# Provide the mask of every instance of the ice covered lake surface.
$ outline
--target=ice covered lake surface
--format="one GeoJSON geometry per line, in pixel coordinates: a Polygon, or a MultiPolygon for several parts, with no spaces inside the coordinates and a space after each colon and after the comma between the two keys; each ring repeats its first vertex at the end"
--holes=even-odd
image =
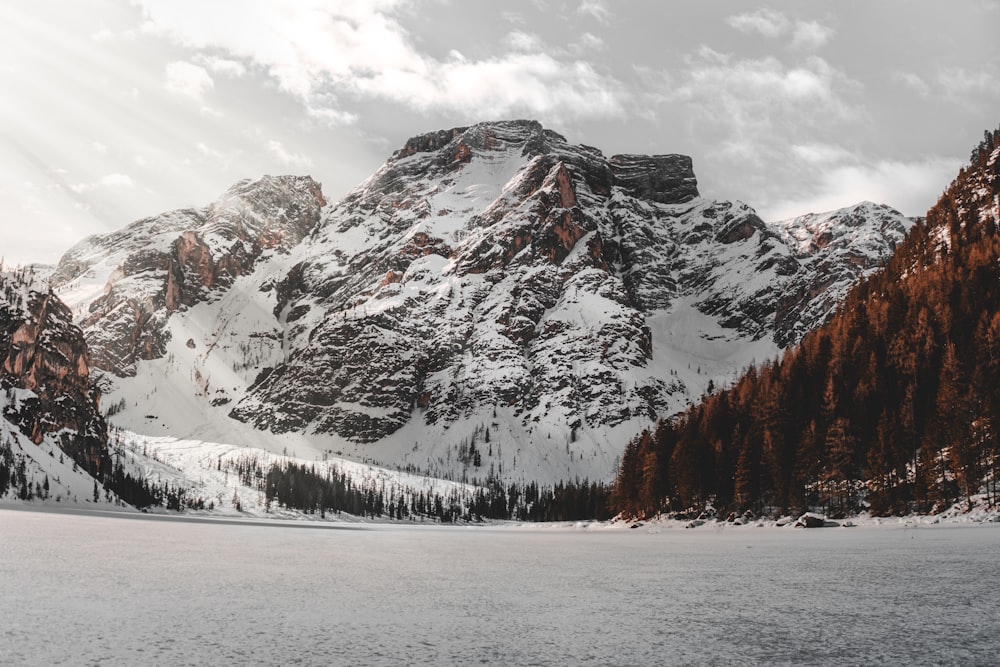
{"type": "Polygon", "coordinates": [[[768,527],[618,529],[567,527],[419,527],[371,525],[311,529],[246,522],[159,520],[0,509],[0,597],[4,610],[0,633],[0,662],[9,665],[107,665],[296,664],[311,665],[494,664],[612,665],[733,664],[995,664],[1000,647],[1000,525],[872,526],[810,530],[768,527]]]}

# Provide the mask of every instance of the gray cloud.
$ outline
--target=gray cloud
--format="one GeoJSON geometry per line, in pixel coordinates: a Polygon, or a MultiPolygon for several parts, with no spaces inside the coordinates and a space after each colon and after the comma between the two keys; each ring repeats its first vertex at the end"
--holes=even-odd
{"type": "Polygon", "coordinates": [[[897,5],[878,3],[803,3],[796,1],[688,3],[513,0],[500,6],[437,0],[295,1],[91,0],[34,0],[30,3],[0,3],[0,87],[6,95],[0,113],[7,150],[0,166],[0,245],[8,259],[53,259],[84,234],[117,228],[143,215],[211,201],[236,180],[268,173],[312,173],[333,200],[367,177],[405,138],[422,132],[503,117],[533,117],[570,138],[612,152],[685,152],[693,156],[701,190],[708,196],[743,199],[768,216],[849,205],[863,198],[882,200],[914,215],[926,211],[984,129],[996,127],[1000,46],[995,36],[996,3],[907,1],[905,22],[897,5]]]}

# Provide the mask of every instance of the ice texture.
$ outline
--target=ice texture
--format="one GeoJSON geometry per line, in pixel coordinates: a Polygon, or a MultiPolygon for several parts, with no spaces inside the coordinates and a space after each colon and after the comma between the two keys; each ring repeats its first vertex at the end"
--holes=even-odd
{"type": "Polygon", "coordinates": [[[663,526],[633,530],[601,526],[521,527],[417,527],[378,525],[301,528],[285,524],[144,517],[140,519],[0,509],[0,597],[7,610],[0,632],[0,654],[6,664],[313,664],[348,665],[554,664],[558,665],[807,664],[988,664],[1000,649],[999,567],[1000,525],[891,525],[807,531],[788,528],[743,526],[691,531],[663,526]]]}

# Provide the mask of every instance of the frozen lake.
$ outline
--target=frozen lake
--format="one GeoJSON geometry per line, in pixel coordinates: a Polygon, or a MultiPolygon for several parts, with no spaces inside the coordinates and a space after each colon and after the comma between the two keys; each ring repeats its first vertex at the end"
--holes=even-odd
{"type": "Polygon", "coordinates": [[[509,664],[599,665],[666,664],[995,664],[1000,648],[1000,525],[863,527],[814,530],[744,527],[639,529],[410,527],[382,526],[308,529],[244,523],[135,519],[0,509],[0,662],[6,665],[117,665],[276,664],[286,665],[509,664]]]}

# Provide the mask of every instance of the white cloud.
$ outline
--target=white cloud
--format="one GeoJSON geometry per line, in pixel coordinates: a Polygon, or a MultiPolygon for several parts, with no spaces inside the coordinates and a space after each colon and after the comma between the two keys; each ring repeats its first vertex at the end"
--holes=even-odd
{"type": "Polygon", "coordinates": [[[221,161],[225,160],[225,157],[222,152],[209,146],[203,142],[197,142],[195,146],[199,153],[206,157],[221,161]]]}
{"type": "Polygon", "coordinates": [[[289,152],[282,143],[276,140],[269,140],[266,144],[267,149],[283,166],[296,167],[308,167],[312,165],[312,161],[306,156],[289,152]]]}
{"type": "Polygon", "coordinates": [[[752,13],[747,13],[731,16],[726,19],[728,25],[744,33],[756,32],[768,38],[776,38],[787,32],[791,26],[791,22],[784,14],[764,7],[752,13]]]}
{"type": "Polygon", "coordinates": [[[936,79],[939,86],[950,96],[957,97],[972,94],[995,94],[1000,93],[1000,77],[993,73],[982,70],[973,70],[960,67],[943,67],[938,70],[936,79]]]}
{"type": "Polygon", "coordinates": [[[763,8],[751,13],[746,13],[730,16],[725,20],[730,27],[745,33],[757,33],[767,38],[775,39],[791,33],[791,45],[796,48],[811,49],[817,49],[825,45],[832,37],[834,33],[833,29],[816,21],[792,20],[782,13],[768,8],[763,8]]]}
{"type": "Polygon", "coordinates": [[[307,115],[322,122],[331,127],[350,125],[355,124],[359,118],[357,114],[323,106],[312,106],[307,103],[305,108],[307,115]]]}
{"type": "Polygon", "coordinates": [[[605,42],[599,37],[588,32],[584,32],[580,37],[578,44],[579,48],[583,50],[583,52],[594,52],[603,50],[605,47],[605,42]]]}
{"type": "Polygon", "coordinates": [[[224,118],[224,114],[219,110],[209,106],[203,106],[199,109],[199,113],[206,117],[211,118],[217,120],[224,118]]]}
{"type": "Polygon", "coordinates": [[[842,147],[823,143],[799,143],[791,146],[790,151],[793,158],[814,166],[827,168],[833,165],[853,160],[854,156],[851,152],[842,147]]]}
{"type": "Polygon", "coordinates": [[[821,58],[813,56],[796,66],[786,66],[774,57],[733,61],[728,56],[703,48],[696,58],[689,58],[686,76],[674,93],[675,98],[696,107],[703,118],[714,121],[732,129],[749,128],[757,130],[771,125],[774,119],[790,119],[798,126],[807,125],[818,119],[845,119],[855,116],[855,110],[841,99],[841,90],[855,86],[845,75],[821,58]]]}
{"type": "Polygon", "coordinates": [[[801,184],[803,174],[813,170],[816,163],[822,161],[834,164],[839,157],[827,146],[855,128],[856,121],[865,118],[864,108],[854,104],[861,86],[822,58],[811,56],[796,64],[786,64],[777,58],[741,59],[704,47],[685,59],[685,69],[658,87],[655,96],[644,96],[644,106],[655,108],[667,104],[667,112],[684,114],[691,143],[698,147],[705,185],[724,174],[733,174],[734,165],[743,165],[739,180],[752,195],[753,204],[766,203],[780,172],[786,180],[801,184]]]}
{"type": "Polygon", "coordinates": [[[583,0],[577,8],[577,13],[581,15],[587,15],[602,23],[608,23],[610,18],[610,12],[601,0],[583,0]]]}
{"type": "Polygon", "coordinates": [[[94,141],[90,143],[92,148],[98,155],[106,155],[108,152],[108,147],[104,144],[98,141],[94,141]]]}
{"type": "Polygon", "coordinates": [[[687,56],[684,61],[691,67],[696,68],[700,65],[708,64],[723,65],[727,65],[731,59],[731,55],[717,51],[706,45],[702,45],[697,51],[695,56],[687,56]]]}
{"type": "Polygon", "coordinates": [[[448,106],[479,116],[506,115],[523,110],[553,116],[621,116],[625,114],[623,86],[601,75],[588,63],[581,61],[564,63],[546,54],[512,54],[503,57],[471,63],[448,63],[438,70],[438,79],[432,82],[419,77],[392,74],[371,84],[374,91],[392,85],[408,91],[406,99],[417,108],[431,109],[440,106],[442,100],[447,100],[448,106]]]}
{"type": "MultiPolygon", "coordinates": [[[[349,1],[332,5],[321,0],[304,0],[279,7],[272,4],[220,0],[209,7],[191,0],[137,0],[145,10],[147,20],[143,30],[163,35],[188,48],[218,52],[238,61],[256,63],[286,91],[305,101],[314,117],[322,115],[315,96],[325,92],[391,100],[418,110],[458,111],[485,118],[514,113],[547,114],[550,119],[624,115],[627,95],[619,82],[585,61],[566,58],[566,54],[548,54],[515,52],[477,59],[435,58],[418,50],[406,29],[398,23],[393,12],[400,0],[349,1]],[[240,15],[241,30],[232,30],[231,16],[240,15]]],[[[208,72],[189,63],[177,72],[176,91],[199,96],[212,86],[208,72]]],[[[586,2],[578,9],[599,17],[608,16],[601,3],[586,2]]],[[[331,117],[342,123],[352,119],[341,107],[329,107],[331,117]]],[[[523,48],[530,44],[530,34],[524,33],[516,38],[523,48]]]]}
{"type": "Polygon", "coordinates": [[[113,40],[115,36],[113,32],[105,26],[101,26],[103,27],[90,35],[90,39],[96,42],[107,42],[113,40]]]}
{"type": "Polygon", "coordinates": [[[834,30],[815,21],[798,21],[795,25],[792,37],[792,46],[807,49],[818,49],[827,43],[833,36],[834,30]]]}
{"type": "Polygon", "coordinates": [[[525,23],[525,19],[523,15],[517,12],[509,11],[502,11],[501,14],[501,18],[506,22],[515,25],[521,25],[525,23]]]}
{"type": "Polygon", "coordinates": [[[200,54],[194,58],[197,63],[204,66],[213,73],[220,74],[234,78],[240,78],[246,74],[246,67],[239,61],[212,56],[208,56],[200,54]]]}
{"type": "Polygon", "coordinates": [[[166,89],[173,93],[193,98],[200,101],[204,93],[214,88],[214,81],[203,67],[186,62],[176,61],[166,65],[166,89]]]}
{"type": "Polygon", "coordinates": [[[510,33],[504,39],[505,44],[510,48],[516,51],[528,52],[539,51],[543,49],[543,43],[540,37],[536,34],[517,30],[510,33]]]}
{"type": "Polygon", "coordinates": [[[95,182],[69,185],[69,189],[78,194],[81,194],[103,188],[133,187],[133,180],[128,175],[119,173],[113,173],[105,176],[95,182]]]}
{"type": "Polygon", "coordinates": [[[127,175],[119,173],[113,173],[103,177],[99,182],[101,186],[108,187],[131,187],[133,183],[132,179],[127,175]]]}
{"type": "Polygon", "coordinates": [[[910,72],[895,72],[891,75],[892,79],[902,84],[906,87],[912,90],[922,97],[927,97],[930,92],[930,86],[917,74],[910,72]]]}
{"type": "Polygon", "coordinates": [[[962,160],[955,158],[930,157],[925,159],[907,162],[888,160],[842,165],[823,172],[814,195],[780,201],[771,206],[760,209],[768,220],[786,219],[808,212],[825,212],[867,200],[890,205],[907,215],[923,215],[953,178],[962,164],[962,160]]]}

